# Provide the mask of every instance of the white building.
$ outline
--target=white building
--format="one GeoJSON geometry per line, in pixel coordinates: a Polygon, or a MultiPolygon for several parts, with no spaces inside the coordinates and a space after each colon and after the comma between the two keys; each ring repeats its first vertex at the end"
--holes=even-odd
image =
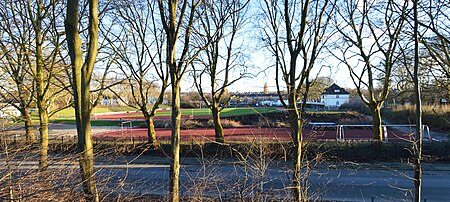
{"type": "Polygon", "coordinates": [[[321,103],[323,103],[327,108],[339,107],[343,104],[349,102],[349,98],[350,94],[344,89],[333,83],[330,87],[326,88],[322,94],[321,95],[321,103]]]}
{"type": "Polygon", "coordinates": [[[0,103],[0,118],[4,118],[19,117],[21,116],[21,112],[14,107],[6,103],[0,103]]]}

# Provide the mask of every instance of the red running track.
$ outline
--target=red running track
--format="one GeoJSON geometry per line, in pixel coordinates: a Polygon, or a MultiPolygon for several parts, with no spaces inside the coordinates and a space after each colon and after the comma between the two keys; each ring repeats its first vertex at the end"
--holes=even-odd
{"type": "MultiPolygon", "coordinates": [[[[239,127],[237,128],[225,128],[224,131],[226,141],[249,141],[257,139],[271,141],[291,141],[290,133],[291,133],[289,128],[265,128],[243,127],[239,127]]],[[[142,141],[147,140],[147,128],[135,128],[131,129],[127,129],[107,132],[94,135],[94,139],[105,139],[105,140],[114,138],[121,139],[136,138],[142,140],[142,141]]],[[[181,141],[213,141],[215,134],[214,129],[210,128],[204,128],[200,129],[181,130],[181,141]]],[[[303,136],[304,140],[336,140],[336,130],[313,131],[309,128],[303,129],[303,136]]],[[[355,129],[345,129],[345,140],[353,139],[356,140],[371,140],[373,137],[371,130],[355,129]]],[[[397,131],[390,131],[388,134],[388,141],[402,141],[410,139],[410,134],[397,131]]],[[[156,131],[157,140],[170,140],[172,130],[159,128],[156,131]]]]}

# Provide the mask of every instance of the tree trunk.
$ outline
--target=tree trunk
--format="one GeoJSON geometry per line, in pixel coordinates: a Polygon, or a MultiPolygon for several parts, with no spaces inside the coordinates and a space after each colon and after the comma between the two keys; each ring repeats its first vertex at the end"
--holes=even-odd
{"type": "Polygon", "coordinates": [[[289,115],[289,120],[291,127],[291,136],[293,139],[294,146],[293,171],[293,193],[294,201],[302,201],[301,172],[302,146],[302,142],[301,117],[298,111],[298,107],[296,105],[295,98],[289,98],[289,110],[288,108],[289,115]]]}
{"type": "Polygon", "coordinates": [[[215,131],[215,141],[219,143],[223,143],[225,142],[224,137],[223,127],[221,123],[220,116],[220,111],[219,111],[216,103],[214,103],[211,110],[212,112],[214,125],[215,131]]]}
{"type": "Polygon", "coordinates": [[[22,116],[23,116],[25,128],[27,141],[30,144],[34,143],[35,139],[34,131],[33,126],[33,124],[31,118],[30,112],[28,107],[25,107],[23,110],[22,116]]]}
{"type": "Polygon", "coordinates": [[[381,114],[381,108],[378,106],[374,106],[376,107],[372,107],[372,119],[373,127],[372,131],[374,140],[378,142],[381,142],[383,139],[382,121],[381,114]]]}
{"type": "Polygon", "coordinates": [[[415,94],[416,110],[416,136],[414,144],[414,148],[416,156],[415,155],[414,176],[414,184],[415,188],[414,195],[414,202],[421,202],[422,188],[422,171],[421,167],[422,147],[422,136],[423,138],[422,129],[422,118],[421,95],[421,85],[419,77],[419,50],[418,27],[418,0],[414,0],[414,45],[414,79],[413,77],[414,83],[415,94]]]}
{"type": "Polygon", "coordinates": [[[49,142],[48,131],[48,115],[47,110],[42,107],[42,103],[38,103],[38,107],[40,123],[40,130],[39,128],[40,136],[40,157],[39,166],[41,170],[46,170],[48,166],[48,146],[49,142]]]}
{"type": "Polygon", "coordinates": [[[171,201],[179,201],[179,174],[180,164],[179,160],[180,140],[180,127],[181,121],[180,98],[180,80],[175,78],[177,76],[171,73],[172,87],[172,126],[171,147],[171,152],[172,162],[170,168],[170,193],[171,201]]]}
{"type": "Polygon", "coordinates": [[[89,88],[84,88],[84,97],[81,101],[83,106],[81,110],[82,116],[82,131],[78,135],[78,149],[80,156],[79,165],[80,163],[81,175],[83,184],[83,188],[84,192],[88,195],[88,199],[92,201],[99,201],[98,194],[95,183],[94,174],[94,156],[93,145],[91,135],[90,115],[89,106],[90,105],[89,98],[89,88]]]}
{"type": "Polygon", "coordinates": [[[156,148],[158,147],[158,142],[156,138],[156,134],[154,124],[154,116],[146,115],[145,118],[147,127],[148,127],[147,133],[148,135],[148,143],[151,147],[156,148]]]}
{"type": "Polygon", "coordinates": [[[36,58],[36,90],[37,90],[36,94],[37,99],[36,100],[38,109],[40,124],[40,128],[39,130],[41,138],[40,141],[40,160],[39,162],[41,170],[46,170],[48,165],[47,159],[48,149],[48,118],[47,105],[45,101],[45,87],[43,70],[44,68],[42,46],[41,21],[43,6],[43,1],[38,1],[36,24],[34,27],[36,34],[35,40],[36,50],[35,56],[36,58]]]}
{"type": "Polygon", "coordinates": [[[82,48],[82,42],[79,35],[78,10],[79,3],[78,0],[67,0],[67,11],[65,23],[66,36],[72,69],[72,84],[74,99],[75,117],[76,117],[78,141],[77,147],[79,156],[80,174],[82,178],[83,190],[86,195],[86,201],[99,201],[98,193],[95,185],[94,174],[94,154],[91,136],[90,113],[91,109],[90,96],[90,82],[98,50],[98,0],[89,0],[89,28],[88,26],[89,35],[88,52],[85,60],[83,63],[82,48]]]}

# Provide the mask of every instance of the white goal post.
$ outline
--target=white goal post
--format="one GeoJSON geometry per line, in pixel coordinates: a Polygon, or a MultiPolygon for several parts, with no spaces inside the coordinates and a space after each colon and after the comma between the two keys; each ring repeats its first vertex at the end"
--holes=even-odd
{"type": "Polygon", "coordinates": [[[132,130],[133,126],[133,125],[132,121],[124,121],[120,123],[120,129],[123,135],[124,131],[127,132],[132,130]]]}

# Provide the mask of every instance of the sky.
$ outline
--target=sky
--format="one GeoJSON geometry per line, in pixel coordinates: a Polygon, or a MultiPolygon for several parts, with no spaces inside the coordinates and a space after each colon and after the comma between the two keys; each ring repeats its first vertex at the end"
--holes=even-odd
{"type": "MultiPolygon", "coordinates": [[[[270,54],[267,49],[263,48],[253,49],[251,50],[258,50],[251,53],[246,65],[254,67],[249,69],[249,77],[240,80],[227,88],[231,92],[262,92],[265,82],[268,86],[269,92],[276,92],[275,69],[273,66],[273,61],[265,56],[270,54]]],[[[316,76],[323,77],[328,77],[332,79],[334,83],[344,88],[355,88],[355,87],[350,77],[347,67],[338,65],[339,61],[332,56],[330,56],[322,62],[315,64],[318,68],[314,68],[311,78],[313,80],[316,76]],[[322,68],[319,73],[319,67],[324,65],[328,67],[322,68]]],[[[189,76],[186,76],[182,85],[182,91],[195,91],[192,80],[189,76]]],[[[279,82],[283,87],[283,80],[279,82]]]]}
{"type": "MultiPolygon", "coordinates": [[[[273,60],[268,49],[263,47],[265,42],[261,39],[264,35],[261,30],[264,25],[264,19],[260,17],[262,16],[260,6],[252,4],[253,8],[248,10],[250,19],[243,29],[240,34],[240,38],[236,39],[235,45],[236,43],[245,52],[246,56],[246,65],[252,67],[247,70],[249,76],[240,80],[228,87],[228,90],[232,92],[262,92],[266,82],[271,92],[276,91],[275,68],[271,67],[273,64],[273,60]]],[[[326,59],[317,62],[309,79],[314,79],[316,76],[329,77],[338,85],[345,88],[356,88],[351,80],[347,67],[343,66],[339,66],[339,61],[330,55],[326,57],[326,59]],[[321,69],[321,73],[317,71],[322,66],[327,66],[321,69]]],[[[182,83],[182,91],[196,91],[196,90],[193,84],[193,80],[187,72],[182,83]]],[[[208,85],[206,82],[204,89],[208,89],[208,85]]],[[[301,69],[301,64],[297,65],[301,69]]],[[[283,81],[279,82],[283,85],[283,81]]],[[[299,64],[301,59],[298,60],[299,64]]]]}
{"type": "MultiPolygon", "coordinates": [[[[266,68],[272,62],[267,60],[259,54],[253,54],[252,60],[255,66],[260,67],[259,70],[254,70],[255,77],[239,81],[234,86],[230,86],[229,90],[233,92],[262,92],[265,82],[268,85],[269,91],[276,91],[275,68],[266,68]]],[[[334,83],[344,88],[355,88],[352,82],[347,69],[341,66],[336,65],[332,67],[330,64],[330,68],[323,68],[318,75],[325,77],[329,77],[333,79],[334,83]]],[[[331,63],[338,64],[335,58],[330,57],[327,63],[331,63]]],[[[312,75],[317,75],[317,68],[314,72],[312,75]]],[[[317,64],[318,68],[323,64],[317,64]]],[[[284,84],[280,83],[282,85],[284,84]]]]}
{"type": "MultiPolygon", "coordinates": [[[[265,42],[261,39],[265,36],[262,30],[266,25],[263,23],[268,23],[263,19],[267,19],[261,14],[261,4],[254,2],[250,4],[251,7],[248,11],[247,15],[250,16],[250,21],[239,31],[242,33],[235,44],[240,44],[247,57],[246,65],[252,67],[248,69],[248,73],[252,76],[240,80],[227,88],[231,92],[262,92],[265,83],[267,83],[270,91],[275,92],[276,90],[275,71],[273,59],[271,57],[272,53],[268,49],[263,46],[265,42]]],[[[330,54],[328,54],[325,59],[316,62],[311,74],[310,79],[314,79],[316,76],[323,77],[329,77],[338,85],[345,88],[356,88],[351,80],[347,67],[343,66],[339,66],[339,61],[330,54]],[[320,66],[326,66],[319,71],[320,66]]],[[[189,78],[185,78],[182,91],[196,90],[192,87],[192,82],[189,78]]],[[[301,58],[298,61],[298,68],[301,69],[301,58]]],[[[280,81],[280,84],[283,85],[284,81],[280,81]]],[[[280,24],[280,31],[283,26],[280,24]]],[[[325,48],[321,52],[326,52],[325,48]]],[[[322,58],[326,56],[318,56],[322,58]]]]}

